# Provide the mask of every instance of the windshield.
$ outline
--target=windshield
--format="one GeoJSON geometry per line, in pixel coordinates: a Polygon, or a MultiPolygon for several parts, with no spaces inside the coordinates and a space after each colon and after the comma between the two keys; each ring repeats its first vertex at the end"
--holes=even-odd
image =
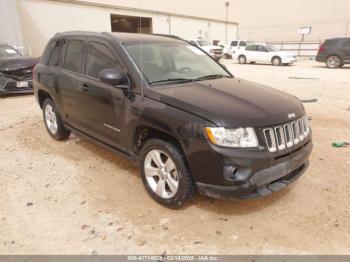
{"type": "Polygon", "coordinates": [[[126,48],[134,61],[142,72],[149,84],[174,81],[191,81],[195,80],[199,81],[208,78],[230,77],[232,76],[228,73],[204,52],[198,48],[184,42],[161,42],[157,43],[141,43],[126,45],[126,48]]]}
{"type": "Polygon", "coordinates": [[[17,57],[21,56],[16,50],[9,46],[0,46],[0,57],[17,57]]]}
{"type": "Polygon", "coordinates": [[[271,52],[275,51],[279,51],[279,49],[277,47],[269,45],[265,46],[267,47],[268,51],[273,51],[271,52]]]}
{"type": "Polygon", "coordinates": [[[198,40],[199,45],[202,46],[211,46],[211,43],[207,41],[203,40],[198,40]]]}

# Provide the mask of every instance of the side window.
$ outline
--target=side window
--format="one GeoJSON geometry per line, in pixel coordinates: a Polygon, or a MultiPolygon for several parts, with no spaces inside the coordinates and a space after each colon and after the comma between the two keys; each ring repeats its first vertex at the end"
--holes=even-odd
{"type": "Polygon", "coordinates": [[[255,45],[251,45],[245,48],[247,49],[244,50],[249,51],[256,51],[256,46],[255,45]]]}
{"type": "Polygon", "coordinates": [[[231,44],[231,46],[237,46],[238,45],[238,41],[232,41],[231,44]]]}
{"type": "Polygon", "coordinates": [[[49,57],[48,58],[47,64],[51,66],[57,66],[58,64],[59,59],[60,55],[60,52],[62,48],[62,41],[56,41],[51,44],[53,45],[50,45],[49,57]]]}
{"type": "Polygon", "coordinates": [[[257,51],[260,52],[267,52],[268,51],[265,46],[260,45],[257,47],[257,51]]]}
{"type": "Polygon", "coordinates": [[[240,41],[239,46],[247,46],[247,43],[244,41],[240,41]]]}
{"type": "Polygon", "coordinates": [[[80,72],[82,59],[83,55],[84,44],[82,40],[69,40],[66,50],[65,56],[64,67],[66,69],[75,72],[80,72]]]}
{"type": "Polygon", "coordinates": [[[101,70],[111,68],[115,68],[117,64],[113,54],[109,48],[102,44],[95,42],[90,42],[88,48],[86,63],[86,67],[85,71],[87,75],[94,78],[98,78],[98,75],[101,70]]]}

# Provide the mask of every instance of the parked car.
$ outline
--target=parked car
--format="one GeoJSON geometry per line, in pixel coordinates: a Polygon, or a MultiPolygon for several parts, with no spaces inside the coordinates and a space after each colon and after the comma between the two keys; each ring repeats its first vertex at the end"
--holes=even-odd
{"type": "Polygon", "coordinates": [[[43,111],[43,118],[48,132],[53,139],[60,140],[68,138],[72,131],[127,157],[139,164],[141,177],[147,191],[154,200],[167,207],[176,208],[192,197],[196,188],[201,194],[216,198],[248,198],[266,195],[283,188],[296,179],[307,169],[309,155],[312,148],[311,131],[303,105],[295,96],[235,77],[200,48],[194,46],[183,40],[162,36],[140,34],[69,32],[58,34],[50,40],[39,63],[34,69],[34,88],[37,101],[43,111]]]}
{"type": "Polygon", "coordinates": [[[254,44],[254,42],[245,40],[233,40],[235,41],[231,41],[230,45],[225,47],[223,50],[223,57],[228,59],[233,57],[237,51],[243,50],[249,45],[254,44]]]}
{"type": "Polygon", "coordinates": [[[16,49],[6,44],[0,44],[0,96],[6,96],[4,95],[14,94],[33,93],[32,74],[33,67],[40,61],[36,58],[30,57],[25,57],[20,54],[16,49]]]}
{"type": "Polygon", "coordinates": [[[243,50],[241,50],[236,53],[235,57],[239,62],[241,64],[258,62],[259,63],[270,63],[276,66],[280,65],[284,65],[291,64],[297,61],[297,57],[295,53],[285,51],[281,51],[275,47],[270,45],[255,44],[248,46],[243,50]]]}
{"type": "Polygon", "coordinates": [[[199,47],[209,54],[215,59],[218,61],[223,57],[223,48],[220,46],[216,46],[212,45],[209,41],[198,39],[200,40],[188,40],[188,42],[189,42],[195,46],[199,47]]]}
{"type": "Polygon", "coordinates": [[[327,39],[319,48],[318,53],[316,57],[316,61],[325,63],[328,68],[337,68],[341,67],[345,64],[350,64],[350,38],[334,38],[332,39],[327,39]]]}

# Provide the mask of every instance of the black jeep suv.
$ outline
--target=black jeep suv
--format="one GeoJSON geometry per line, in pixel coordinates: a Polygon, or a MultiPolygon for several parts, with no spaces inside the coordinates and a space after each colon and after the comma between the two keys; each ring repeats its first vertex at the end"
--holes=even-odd
{"type": "Polygon", "coordinates": [[[316,57],[316,61],[320,62],[324,62],[328,68],[337,68],[341,67],[345,64],[350,64],[350,38],[336,38],[332,39],[327,39],[319,48],[318,53],[316,57]]]}
{"type": "Polygon", "coordinates": [[[300,176],[308,167],[308,158],[312,149],[311,132],[303,106],[296,97],[252,82],[235,78],[222,66],[200,49],[183,40],[167,36],[118,33],[69,32],[58,34],[50,40],[39,63],[34,69],[34,89],[37,100],[43,111],[44,122],[49,133],[56,140],[66,139],[74,131],[116,152],[121,153],[140,164],[141,178],[149,194],[158,202],[168,207],[178,207],[191,197],[196,188],[202,194],[216,198],[248,198],[265,195],[279,190],[300,176]]]}

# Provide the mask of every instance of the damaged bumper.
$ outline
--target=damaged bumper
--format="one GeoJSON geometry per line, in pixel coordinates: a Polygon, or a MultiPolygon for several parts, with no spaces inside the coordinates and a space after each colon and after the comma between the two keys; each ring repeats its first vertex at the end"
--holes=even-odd
{"type": "MultiPolygon", "coordinates": [[[[242,180],[242,183],[238,185],[215,185],[197,182],[196,185],[199,193],[213,198],[226,199],[235,199],[239,198],[242,199],[253,198],[267,195],[282,189],[294,181],[304,173],[309,164],[309,156],[312,150],[312,141],[310,140],[297,150],[287,156],[278,159],[272,158],[260,159],[257,161],[248,161],[252,163],[248,167],[246,161],[242,160],[242,166],[246,166],[246,173],[249,173],[246,180],[242,180]],[[261,160],[268,164],[268,166],[261,167],[261,160]]],[[[240,164],[235,159],[235,165],[240,164]]]]}
{"type": "Polygon", "coordinates": [[[23,81],[18,81],[11,79],[1,78],[0,76],[0,96],[4,96],[12,94],[32,94],[33,92],[33,83],[32,79],[22,80],[23,81]]]}
{"type": "Polygon", "coordinates": [[[32,68],[28,68],[28,69],[17,70],[4,72],[0,72],[0,96],[4,96],[12,94],[29,94],[33,93],[32,68]]]}

